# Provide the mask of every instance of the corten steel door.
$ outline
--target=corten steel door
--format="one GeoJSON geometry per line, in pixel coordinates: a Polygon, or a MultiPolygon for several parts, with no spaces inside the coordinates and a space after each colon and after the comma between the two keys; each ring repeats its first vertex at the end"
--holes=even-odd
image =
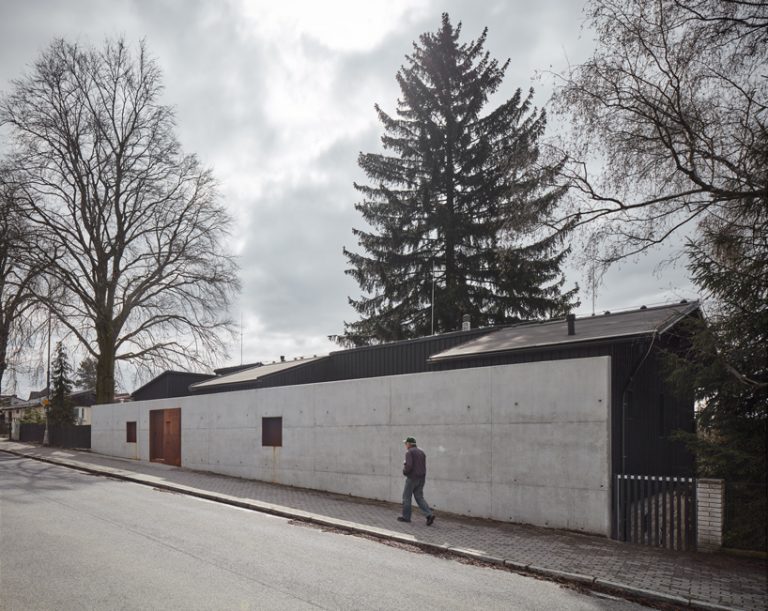
{"type": "Polygon", "coordinates": [[[161,410],[150,410],[150,460],[176,466],[181,466],[181,407],[161,410]]]}
{"type": "Polygon", "coordinates": [[[164,409],[164,462],[170,465],[181,466],[181,408],[164,409]]]}

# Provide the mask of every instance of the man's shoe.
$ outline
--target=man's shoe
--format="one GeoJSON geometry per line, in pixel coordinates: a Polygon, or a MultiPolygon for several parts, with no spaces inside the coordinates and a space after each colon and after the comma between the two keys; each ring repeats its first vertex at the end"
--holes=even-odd
{"type": "Polygon", "coordinates": [[[427,526],[431,526],[433,524],[435,517],[433,513],[432,515],[428,516],[426,520],[426,522],[427,526]]]}
{"type": "Polygon", "coordinates": [[[398,516],[396,521],[409,523],[412,521],[409,519],[407,519],[401,516],[398,516]]]}

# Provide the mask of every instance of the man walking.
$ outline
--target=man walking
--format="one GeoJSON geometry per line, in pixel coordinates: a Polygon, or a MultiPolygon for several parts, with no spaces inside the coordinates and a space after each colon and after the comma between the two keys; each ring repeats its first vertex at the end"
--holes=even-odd
{"type": "Polygon", "coordinates": [[[416,440],[412,437],[407,437],[404,441],[406,451],[403,472],[406,478],[403,494],[403,502],[402,515],[396,519],[402,522],[411,522],[412,504],[411,499],[414,497],[420,509],[425,516],[427,526],[432,526],[435,516],[423,497],[423,491],[426,475],[426,455],[416,444],[416,440]]]}

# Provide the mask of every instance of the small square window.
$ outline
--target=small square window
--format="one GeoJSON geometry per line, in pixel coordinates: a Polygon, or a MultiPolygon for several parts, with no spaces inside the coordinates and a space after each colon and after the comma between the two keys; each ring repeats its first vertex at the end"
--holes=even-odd
{"type": "Polygon", "coordinates": [[[282,417],[264,417],[262,420],[262,446],[282,447],[282,417]]]}
{"type": "Polygon", "coordinates": [[[126,422],[126,441],[129,443],[136,443],[136,422],[135,421],[131,422],[126,422]]]}

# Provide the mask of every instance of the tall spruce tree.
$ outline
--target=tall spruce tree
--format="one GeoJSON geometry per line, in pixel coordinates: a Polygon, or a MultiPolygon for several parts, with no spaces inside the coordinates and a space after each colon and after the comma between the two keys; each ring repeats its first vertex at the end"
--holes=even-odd
{"type": "Polygon", "coordinates": [[[72,391],[71,370],[66,350],[62,343],[58,342],[56,346],[52,370],[52,389],[48,414],[51,424],[73,424],[75,417],[73,406],[70,395],[72,391]]]}
{"type": "Polygon", "coordinates": [[[561,314],[574,305],[576,289],[564,292],[560,266],[567,251],[556,237],[536,235],[536,225],[564,193],[551,185],[560,166],[541,164],[538,143],[546,124],[546,115],[532,106],[532,89],[525,97],[520,90],[496,108],[484,113],[489,97],[499,89],[510,60],[501,65],[484,50],[487,28],[477,40],[460,44],[461,23],[455,28],[444,13],[440,30],[422,35],[396,76],[401,89],[396,118],[375,107],[384,129],[383,148],[392,154],[361,153],[358,162],[370,180],[368,185],[354,184],[364,198],[356,207],[372,230],[353,229],[365,254],[343,250],[351,266],[346,272],[356,279],[365,295],[349,300],[362,319],[346,324],[342,344],[355,345],[406,338],[457,329],[464,314],[470,314],[474,325],[488,325],[561,314]]]}

